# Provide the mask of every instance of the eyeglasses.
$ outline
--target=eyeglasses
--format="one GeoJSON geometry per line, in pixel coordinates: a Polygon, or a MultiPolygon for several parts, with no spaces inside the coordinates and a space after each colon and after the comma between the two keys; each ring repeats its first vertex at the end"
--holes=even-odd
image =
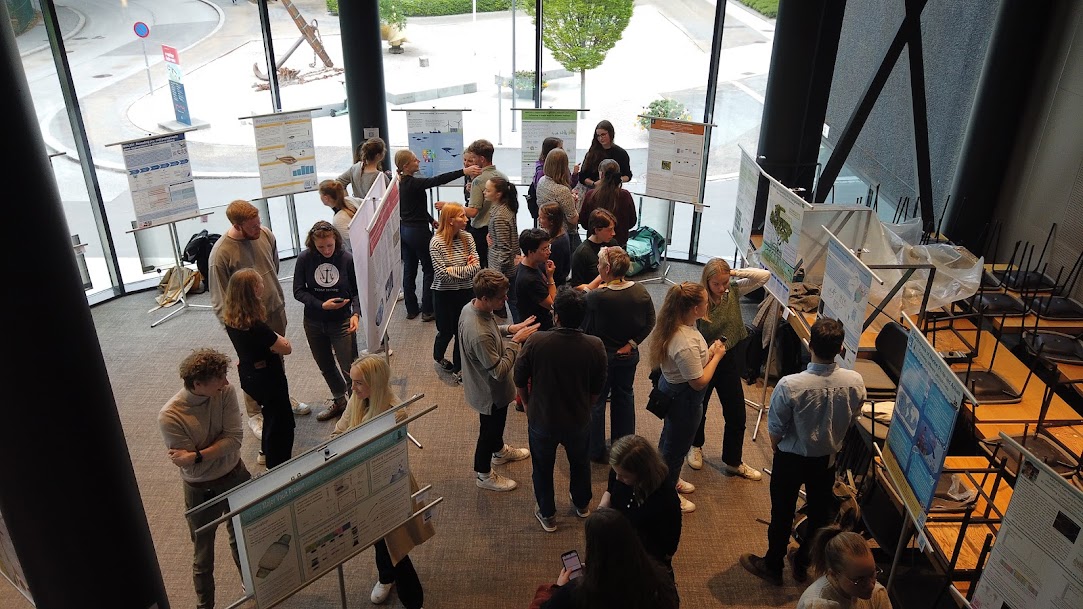
{"type": "Polygon", "coordinates": [[[874,583],[883,575],[883,570],[880,568],[876,568],[875,572],[870,575],[863,576],[856,578],[851,578],[844,575],[845,579],[855,586],[859,586],[870,581],[874,583]]]}

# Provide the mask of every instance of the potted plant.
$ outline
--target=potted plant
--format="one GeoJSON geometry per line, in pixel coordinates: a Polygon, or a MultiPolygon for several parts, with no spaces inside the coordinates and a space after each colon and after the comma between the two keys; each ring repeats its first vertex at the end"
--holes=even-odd
{"type": "MultiPolygon", "coordinates": [[[[533,99],[534,95],[536,72],[532,70],[520,70],[515,72],[511,85],[513,88],[517,97],[521,99],[533,99]]],[[[548,86],[548,82],[543,80],[542,85],[543,90],[548,86]]]]}
{"type": "Polygon", "coordinates": [[[678,100],[665,98],[659,98],[644,107],[642,114],[637,120],[638,126],[642,129],[647,129],[650,125],[650,117],[668,118],[672,119],[687,120],[691,120],[691,115],[686,106],[678,100]]]}
{"type": "Polygon", "coordinates": [[[326,4],[327,8],[329,14],[337,16],[338,14],[338,8],[339,4],[338,0],[326,0],[326,4]]]}
{"type": "Polygon", "coordinates": [[[381,25],[381,38],[389,42],[393,53],[397,48],[401,53],[401,46],[405,39],[404,33],[407,21],[405,13],[397,0],[379,0],[379,9],[381,25]]]}

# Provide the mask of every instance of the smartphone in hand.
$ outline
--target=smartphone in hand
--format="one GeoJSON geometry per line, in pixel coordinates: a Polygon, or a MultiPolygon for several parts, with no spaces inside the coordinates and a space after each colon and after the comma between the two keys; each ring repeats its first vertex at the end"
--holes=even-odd
{"type": "Polygon", "coordinates": [[[573,549],[562,554],[561,559],[564,568],[568,571],[569,579],[574,579],[583,576],[582,566],[583,567],[577,551],[573,549]]]}
{"type": "Polygon", "coordinates": [[[332,300],[333,303],[338,304],[345,302],[345,298],[338,297],[333,299],[332,300]]]}

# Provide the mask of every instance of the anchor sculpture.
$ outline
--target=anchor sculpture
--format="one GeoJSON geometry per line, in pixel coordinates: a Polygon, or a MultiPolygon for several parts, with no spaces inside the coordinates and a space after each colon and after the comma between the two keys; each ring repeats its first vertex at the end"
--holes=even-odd
{"type": "MultiPolygon", "coordinates": [[[[322,61],[325,67],[330,68],[334,66],[333,62],[326,52],[320,39],[317,21],[312,19],[311,24],[306,21],[291,0],[280,0],[290,15],[302,35],[276,63],[275,69],[279,71],[292,54],[302,43],[307,41],[317,55],[322,61]]],[[[253,66],[253,71],[256,77],[263,81],[268,81],[270,77],[261,71],[259,63],[255,62],[253,66]]],[[[315,67],[315,59],[311,65],[315,67]]]]}

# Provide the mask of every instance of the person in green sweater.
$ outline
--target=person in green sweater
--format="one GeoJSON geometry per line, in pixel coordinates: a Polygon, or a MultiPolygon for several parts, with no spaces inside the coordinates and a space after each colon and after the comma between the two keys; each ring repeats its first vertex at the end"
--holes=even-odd
{"type": "Polygon", "coordinates": [[[728,348],[703,398],[703,417],[686,459],[689,466],[697,471],[703,466],[702,448],[705,442],[705,425],[712,387],[717,393],[725,420],[722,447],[722,471],[725,475],[742,477],[752,480],[761,480],[761,472],[743,463],[743,448],[746,419],[744,392],[740,374],[744,367],[744,355],[747,345],[748,332],[744,323],[739,302],[741,297],[763,286],[771,276],[768,270],[750,268],[732,269],[724,259],[713,258],[704,267],[700,282],[708,292],[708,312],[706,317],[697,321],[697,328],[709,345],[715,340],[722,340],[728,348]]]}

